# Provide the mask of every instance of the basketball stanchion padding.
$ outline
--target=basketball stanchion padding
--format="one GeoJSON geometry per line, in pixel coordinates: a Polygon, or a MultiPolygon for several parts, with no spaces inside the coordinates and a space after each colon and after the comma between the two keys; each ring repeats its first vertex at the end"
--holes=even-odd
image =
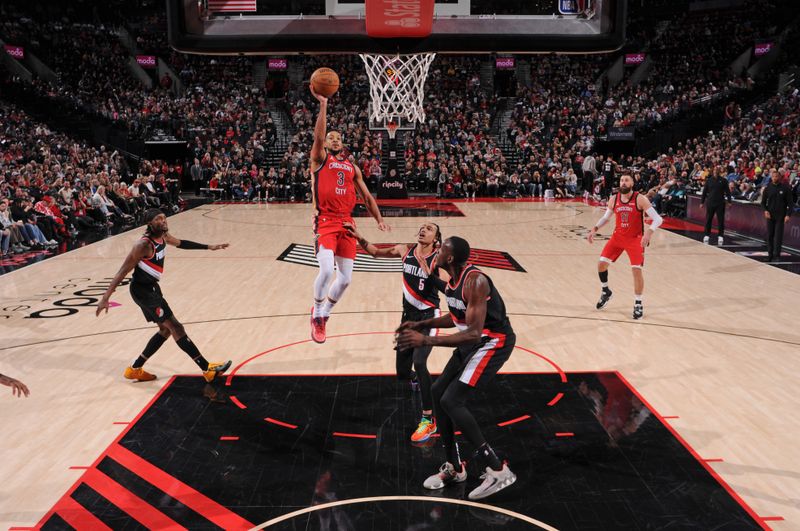
{"type": "Polygon", "coordinates": [[[386,129],[388,133],[390,139],[395,139],[396,135],[396,133],[399,127],[398,123],[393,121],[389,121],[386,125],[386,129]]]}

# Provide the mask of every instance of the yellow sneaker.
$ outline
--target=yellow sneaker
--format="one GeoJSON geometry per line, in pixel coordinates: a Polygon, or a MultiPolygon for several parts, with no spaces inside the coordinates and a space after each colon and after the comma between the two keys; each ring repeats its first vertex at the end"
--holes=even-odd
{"type": "Polygon", "coordinates": [[[203,375],[205,379],[208,383],[212,383],[219,376],[225,373],[230,367],[232,363],[229,359],[226,363],[218,363],[214,362],[208,364],[208,370],[204,371],[203,375]]]}
{"type": "Polygon", "coordinates": [[[124,373],[124,377],[127,379],[140,381],[142,382],[155,380],[157,378],[156,375],[149,373],[142,368],[134,368],[129,366],[125,369],[124,373]]]}
{"type": "Polygon", "coordinates": [[[411,437],[411,441],[417,443],[426,441],[438,430],[434,419],[428,419],[423,417],[418,426],[418,427],[411,437]]]}

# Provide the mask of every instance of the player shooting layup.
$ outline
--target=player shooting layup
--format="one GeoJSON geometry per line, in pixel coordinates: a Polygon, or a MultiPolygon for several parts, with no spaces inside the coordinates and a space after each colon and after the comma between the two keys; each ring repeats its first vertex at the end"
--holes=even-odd
{"type": "Polygon", "coordinates": [[[314,224],[316,256],[319,263],[319,273],[314,283],[314,304],[311,317],[311,338],[319,344],[326,341],[326,323],[334,306],[340,299],[351,281],[353,266],[356,253],[356,240],[345,228],[344,223],[355,225],[352,215],[357,193],[362,197],[370,214],[375,218],[381,231],[392,230],[384,221],[375,200],[366,187],[360,169],[342,155],[343,146],[341,134],[337,131],[326,132],[328,98],[316,93],[311,86],[311,92],[320,103],[320,111],[315,125],[313,146],[310,155],[310,169],[312,176],[312,194],[315,211],[314,224]],[[334,283],[328,287],[334,274],[334,261],[338,270],[334,283]]]}

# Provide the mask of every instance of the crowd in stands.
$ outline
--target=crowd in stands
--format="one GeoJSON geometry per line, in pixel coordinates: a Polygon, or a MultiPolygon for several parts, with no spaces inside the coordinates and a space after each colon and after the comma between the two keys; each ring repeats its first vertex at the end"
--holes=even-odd
{"type": "Polygon", "coordinates": [[[80,232],[89,231],[106,232],[109,228],[133,225],[146,208],[153,207],[174,213],[178,203],[178,167],[160,163],[146,163],[134,171],[118,152],[77,141],[62,133],[50,130],[46,124],[37,122],[23,111],[8,103],[0,102],[0,223],[2,227],[2,254],[56,246],[65,243],[80,232]]]}
{"type": "MultiPolygon", "coordinates": [[[[29,18],[5,7],[0,36],[28,46],[60,76],[56,86],[37,80],[33,88],[48,97],[66,99],[88,112],[120,124],[142,139],[159,130],[188,141],[187,160],[172,166],[145,159],[132,171],[118,154],[109,163],[110,154],[46,130],[46,125],[33,123],[20,110],[6,105],[2,110],[30,140],[49,146],[46,159],[40,152],[12,158],[35,166],[11,166],[4,160],[4,194],[13,201],[18,190],[60,190],[66,179],[86,204],[79,217],[64,213],[64,230],[86,227],[84,217],[96,225],[134,217],[149,202],[175,205],[174,184],[182,179],[231,199],[310,201],[309,155],[318,105],[305,85],[291,86],[281,105],[270,105],[264,87],[252,86],[253,60],[245,57],[206,57],[180,54],[167,48],[165,18],[156,2],[140,0],[134,4],[143,13],[106,25],[74,15],[46,18],[40,13],[29,18]],[[126,63],[131,58],[119,37],[121,23],[132,36],[138,53],[159,55],[176,71],[182,89],[160,79],[149,89],[131,76],[126,63]],[[273,153],[279,132],[272,118],[275,111],[285,112],[291,131],[285,151],[273,153]],[[80,146],[80,160],[53,170],[53,153],[59,154],[65,145],[80,146]],[[125,198],[130,187],[140,194],[125,198]]],[[[635,85],[628,74],[615,88],[596,82],[617,56],[539,56],[531,62],[530,82],[521,82],[505,109],[498,109],[494,95],[481,87],[481,58],[441,56],[434,62],[426,83],[426,122],[398,136],[403,157],[398,169],[412,191],[435,193],[441,197],[572,197],[584,192],[601,199],[609,190],[602,170],[609,161],[593,154],[610,127],[654,128],[690,111],[696,104],[749,87],[752,81],[727,71],[727,65],[757,38],[772,36],[781,30],[781,11],[774,2],[747,1],[740,9],[723,14],[693,14],[684,8],[675,10],[661,30],[634,8],[628,45],[648,51],[655,67],[644,81],[635,85]]],[[[696,187],[706,173],[734,164],[729,176],[738,197],[754,200],[759,184],[757,169],[797,165],[770,151],[797,141],[796,119],[784,124],[773,124],[776,107],[786,113],[796,100],[772,100],[744,114],[733,102],[725,108],[725,128],[721,133],[691,140],[654,160],[629,157],[612,163],[616,173],[635,170],[639,188],[665,197],[680,196],[685,188],[696,187]]],[[[351,156],[373,191],[384,176],[386,134],[369,128],[369,87],[362,63],[354,56],[300,58],[306,79],[318,66],[332,66],[339,74],[343,88],[329,103],[328,129],[341,131],[351,156]]],[[[53,227],[43,227],[44,236],[64,236],[53,227]]]]}

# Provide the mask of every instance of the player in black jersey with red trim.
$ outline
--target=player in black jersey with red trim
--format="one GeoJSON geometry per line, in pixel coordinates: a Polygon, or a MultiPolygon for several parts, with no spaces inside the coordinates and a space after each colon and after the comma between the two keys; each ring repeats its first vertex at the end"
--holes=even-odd
{"type": "MultiPolygon", "coordinates": [[[[353,224],[345,223],[345,227],[367,253],[374,257],[385,258],[402,258],[403,268],[403,313],[401,322],[410,321],[421,321],[439,316],[439,298],[437,284],[444,290],[443,282],[431,274],[437,250],[441,243],[441,231],[437,224],[429,222],[422,225],[418,232],[416,244],[400,244],[390,247],[380,248],[370,243],[359,234],[353,224]]],[[[436,431],[436,423],[433,413],[433,401],[431,389],[431,377],[427,367],[427,360],[432,349],[430,345],[414,348],[396,350],[396,369],[398,380],[417,380],[421,392],[422,416],[417,428],[411,436],[411,442],[421,443],[429,439],[436,431]]],[[[435,333],[435,330],[424,330],[428,334],[435,333]]]]}
{"type": "Polygon", "coordinates": [[[478,386],[489,382],[510,356],[515,344],[516,337],[508,319],[504,303],[489,277],[474,266],[468,264],[470,246],[463,238],[452,237],[445,240],[437,256],[435,266],[444,269],[450,277],[445,293],[450,313],[446,316],[415,322],[404,322],[398,329],[397,346],[402,349],[426,346],[449,346],[457,348],[432,387],[432,391],[439,432],[446,450],[447,460],[436,474],[425,480],[424,487],[433,490],[440,489],[450,484],[464,482],[467,477],[465,463],[461,461],[454,435],[455,426],[461,429],[464,435],[476,449],[475,453],[485,471],[481,476],[482,483],[469,493],[469,498],[474,500],[484,498],[512,484],[517,479],[506,463],[501,462],[484,437],[472,413],[467,409],[466,404],[478,386]],[[431,337],[419,332],[428,329],[458,327],[456,334],[431,337]]]}
{"type": "Polygon", "coordinates": [[[110,296],[130,271],[133,270],[130,292],[132,299],[141,309],[147,321],[156,323],[160,329],[149,341],[141,355],[124,372],[124,378],[141,381],[155,380],[156,376],[144,370],[143,365],[163,344],[171,335],[181,349],[185,351],[200,368],[206,381],[210,383],[223,374],[231,365],[231,360],[224,363],[209,363],[202,355],[195,345],[188,337],[183,326],[175,317],[163,296],[158,283],[163,272],[166,246],[171,245],[181,249],[202,249],[215,250],[228,248],[229,244],[205,245],[186,240],[180,240],[169,234],[166,216],[159,209],[150,209],[145,214],[146,232],[135,244],[100,301],[96,313],[98,317],[103,310],[108,312],[110,296]]]}

